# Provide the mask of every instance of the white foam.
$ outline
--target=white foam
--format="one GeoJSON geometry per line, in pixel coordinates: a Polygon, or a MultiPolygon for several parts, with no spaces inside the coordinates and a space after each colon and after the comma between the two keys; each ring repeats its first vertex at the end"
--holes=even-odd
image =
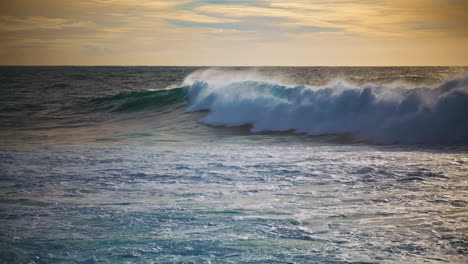
{"type": "Polygon", "coordinates": [[[371,84],[356,86],[341,81],[321,87],[307,86],[286,86],[279,83],[266,80],[254,72],[225,72],[218,70],[205,70],[188,76],[184,83],[188,90],[188,95],[191,105],[187,110],[188,112],[206,110],[210,112],[200,122],[218,126],[229,126],[252,125],[251,132],[272,131],[292,131],[314,135],[342,133],[351,133],[360,138],[386,144],[398,142],[403,143],[451,143],[468,141],[468,77],[446,81],[437,87],[426,87],[414,88],[402,86],[396,87],[389,85],[380,86],[371,84]]]}

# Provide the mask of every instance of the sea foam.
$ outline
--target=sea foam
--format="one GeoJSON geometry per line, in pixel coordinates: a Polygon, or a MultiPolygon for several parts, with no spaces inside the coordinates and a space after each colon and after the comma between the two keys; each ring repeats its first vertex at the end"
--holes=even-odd
{"type": "Polygon", "coordinates": [[[189,75],[184,83],[191,106],[186,111],[208,111],[208,114],[200,121],[205,124],[217,126],[232,126],[251,125],[251,132],[276,131],[291,131],[313,135],[350,133],[358,138],[381,144],[401,143],[406,144],[428,143],[432,144],[443,143],[459,143],[468,141],[468,77],[449,80],[435,87],[424,87],[414,88],[403,85],[354,85],[344,82],[336,82],[323,86],[290,86],[258,77],[252,73],[236,73],[208,70],[189,75]]]}

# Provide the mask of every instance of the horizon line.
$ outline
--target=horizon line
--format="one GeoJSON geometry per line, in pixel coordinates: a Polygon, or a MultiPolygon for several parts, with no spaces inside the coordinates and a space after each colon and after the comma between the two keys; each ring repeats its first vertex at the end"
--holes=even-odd
{"type": "Polygon", "coordinates": [[[135,65],[103,64],[90,65],[86,64],[78,64],[74,65],[70,64],[62,64],[64,65],[56,64],[42,64],[31,64],[27,65],[3,64],[5,65],[0,65],[0,67],[227,67],[289,67],[468,67],[468,65],[308,65],[310,66],[302,65],[139,65],[135,65]]]}

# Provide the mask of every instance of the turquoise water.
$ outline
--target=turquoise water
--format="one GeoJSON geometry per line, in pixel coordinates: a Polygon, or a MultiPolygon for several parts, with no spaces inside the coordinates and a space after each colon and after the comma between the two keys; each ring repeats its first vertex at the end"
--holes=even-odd
{"type": "Polygon", "coordinates": [[[468,259],[466,227],[468,195],[466,188],[468,169],[468,150],[465,139],[466,116],[456,114],[465,112],[466,85],[463,78],[466,68],[305,68],[215,69],[140,67],[5,67],[0,69],[2,88],[0,170],[0,262],[5,263],[465,263],[468,259]],[[373,124],[391,126],[384,137],[368,132],[373,124]],[[319,95],[331,121],[316,113],[319,95]],[[404,100],[418,106],[416,110],[401,110],[404,100]],[[395,122],[396,117],[420,122],[416,127],[404,122],[395,122]],[[456,123],[449,133],[443,128],[448,124],[439,120],[450,120],[456,123]],[[335,103],[339,99],[349,103],[346,109],[335,103]],[[274,125],[285,119],[296,121],[282,123],[281,129],[274,125]],[[310,124],[322,124],[318,134],[310,124]],[[353,120],[354,126],[335,120],[353,120]],[[432,130],[427,130],[424,124],[432,124],[432,130]],[[335,132],[338,123],[344,129],[335,132]],[[399,108],[387,115],[392,107],[399,108]]]}

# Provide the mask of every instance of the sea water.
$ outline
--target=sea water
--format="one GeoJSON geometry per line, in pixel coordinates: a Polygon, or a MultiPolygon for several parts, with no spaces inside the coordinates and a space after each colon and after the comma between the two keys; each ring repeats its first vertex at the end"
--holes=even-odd
{"type": "Polygon", "coordinates": [[[134,67],[0,67],[0,263],[467,263],[468,255],[468,68],[458,67],[262,67],[258,68],[134,67]]]}

